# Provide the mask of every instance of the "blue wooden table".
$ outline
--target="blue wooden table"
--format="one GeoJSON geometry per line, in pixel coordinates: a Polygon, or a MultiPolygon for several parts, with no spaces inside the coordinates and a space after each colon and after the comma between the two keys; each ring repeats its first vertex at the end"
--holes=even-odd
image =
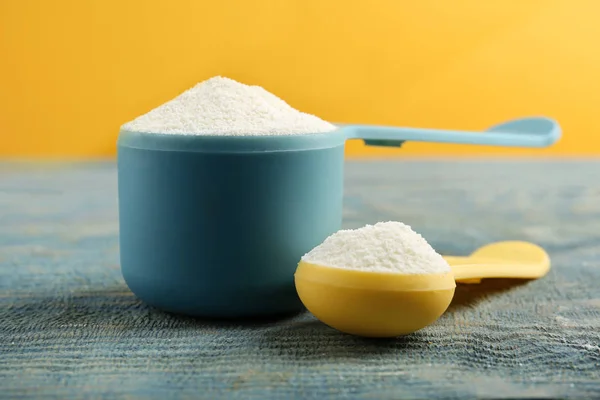
{"type": "Polygon", "coordinates": [[[344,335],[322,325],[307,313],[276,321],[221,323],[165,314],[140,303],[126,288],[119,271],[116,172],[113,163],[59,164],[0,164],[0,398],[156,398],[256,399],[331,398],[367,399],[499,397],[600,397],[600,162],[439,161],[349,162],[346,169],[345,227],[356,227],[382,220],[402,220],[424,235],[440,253],[461,255],[489,242],[511,239],[532,241],[546,247],[554,263],[549,274],[539,281],[488,280],[479,285],[459,285],[453,304],[437,323],[412,335],[392,340],[367,340],[344,335]]]}

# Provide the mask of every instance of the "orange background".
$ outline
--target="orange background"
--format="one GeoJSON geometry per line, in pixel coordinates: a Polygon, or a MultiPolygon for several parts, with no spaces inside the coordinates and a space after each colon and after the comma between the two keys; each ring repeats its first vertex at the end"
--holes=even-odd
{"type": "Polygon", "coordinates": [[[592,0],[437,0],[374,0],[370,1],[326,0],[253,1],[65,0],[0,0],[0,157],[113,157],[119,125],[178,95],[197,82],[218,74],[265,87],[297,108],[331,121],[477,130],[503,120],[539,113],[557,119],[565,129],[562,141],[550,149],[536,150],[412,143],[401,149],[366,148],[359,142],[348,142],[347,153],[351,156],[466,155],[528,155],[587,156],[600,154],[600,119],[596,118],[600,97],[600,1],[592,0]]]}

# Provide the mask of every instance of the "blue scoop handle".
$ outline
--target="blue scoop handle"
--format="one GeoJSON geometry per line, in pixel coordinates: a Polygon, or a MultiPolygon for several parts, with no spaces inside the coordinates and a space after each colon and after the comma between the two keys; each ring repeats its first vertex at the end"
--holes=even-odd
{"type": "Polygon", "coordinates": [[[483,132],[445,130],[416,128],[363,125],[340,125],[349,139],[363,139],[366,145],[377,146],[399,147],[406,141],[484,145],[515,147],[531,147],[536,148],[548,147],[560,139],[562,131],[558,123],[551,119],[544,117],[531,117],[506,122],[496,125],[483,132]]]}

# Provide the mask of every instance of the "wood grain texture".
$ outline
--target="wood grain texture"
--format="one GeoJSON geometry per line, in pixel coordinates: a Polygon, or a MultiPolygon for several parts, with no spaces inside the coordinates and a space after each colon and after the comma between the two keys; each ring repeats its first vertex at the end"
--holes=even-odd
{"type": "Polygon", "coordinates": [[[281,320],[225,323],[168,315],[140,303],[126,288],[119,271],[116,176],[114,164],[0,164],[0,398],[156,398],[257,399],[330,398],[363,399],[505,397],[521,398],[600,397],[600,162],[379,162],[348,163],[346,171],[345,227],[356,227],[382,220],[400,220],[412,225],[441,253],[463,255],[491,241],[511,239],[534,241],[547,249],[554,263],[549,275],[537,281],[488,280],[479,285],[459,286],[451,307],[437,323],[408,337],[391,340],[366,340],[343,335],[320,324],[308,312],[281,320]]]}

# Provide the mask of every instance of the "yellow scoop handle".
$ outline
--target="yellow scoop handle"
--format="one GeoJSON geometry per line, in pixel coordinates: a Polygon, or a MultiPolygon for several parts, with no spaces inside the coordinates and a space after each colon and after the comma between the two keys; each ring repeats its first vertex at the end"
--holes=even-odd
{"type": "Polygon", "coordinates": [[[479,283],[482,278],[507,278],[536,279],[545,275],[550,270],[550,259],[547,253],[540,247],[532,243],[519,241],[504,241],[489,244],[480,248],[467,257],[449,256],[443,256],[451,267],[457,282],[466,283],[479,283]]]}

